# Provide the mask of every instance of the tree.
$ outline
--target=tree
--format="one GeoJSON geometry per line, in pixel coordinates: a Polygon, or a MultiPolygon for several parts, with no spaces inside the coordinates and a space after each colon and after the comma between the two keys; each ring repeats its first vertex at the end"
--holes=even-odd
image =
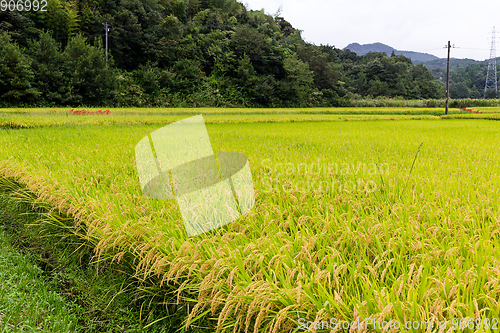
{"type": "Polygon", "coordinates": [[[294,54],[286,59],[283,66],[287,76],[288,89],[283,89],[281,99],[288,100],[290,106],[296,105],[301,106],[308,106],[312,95],[313,89],[314,75],[307,64],[300,60],[296,54],[294,54]]]}
{"type": "Polygon", "coordinates": [[[98,41],[96,41],[97,46],[92,46],[87,43],[85,38],[80,35],[77,35],[70,39],[67,46],[62,55],[63,65],[64,70],[69,80],[69,90],[65,97],[67,103],[74,104],[80,104],[101,105],[105,104],[107,100],[111,98],[116,83],[114,74],[112,69],[112,59],[110,59],[110,66],[106,66],[105,53],[98,41]]]}
{"type": "Polygon", "coordinates": [[[33,84],[41,94],[40,99],[41,104],[48,105],[61,105],[64,101],[63,95],[67,93],[68,81],[63,69],[62,62],[62,54],[60,50],[60,45],[52,37],[51,33],[46,32],[42,32],[39,39],[29,41],[27,52],[29,56],[33,59],[32,66],[34,74],[33,84]]]}
{"type": "Polygon", "coordinates": [[[426,67],[421,64],[412,67],[411,71],[412,79],[417,93],[410,97],[417,98],[421,98],[425,99],[442,97],[444,94],[444,88],[439,86],[433,79],[433,77],[431,73],[426,67]]]}
{"type": "Polygon", "coordinates": [[[175,76],[173,84],[173,90],[180,93],[185,96],[194,93],[201,84],[202,80],[205,76],[203,72],[201,71],[199,62],[194,60],[186,59],[182,59],[177,61],[173,69],[175,76]]]}
{"type": "Polygon", "coordinates": [[[34,77],[33,71],[31,67],[31,59],[20,51],[19,46],[11,42],[10,36],[4,32],[0,34],[0,97],[1,99],[0,104],[6,105],[13,104],[17,105],[22,104],[28,104],[34,101],[41,94],[37,90],[33,88],[31,83],[34,77]]]}
{"type": "Polygon", "coordinates": [[[42,26],[44,29],[52,31],[53,35],[56,37],[66,37],[74,35],[79,26],[78,4],[76,0],[63,1],[59,0],[47,0],[47,10],[44,12],[39,12],[40,19],[38,19],[38,24],[42,26]]]}
{"type": "MultiPolygon", "coordinates": [[[[345,105],[348,98],[353,95],[378,97],[437,98],[443,89],[435,83],[427,68],[414,66],[409,58],[393,54],[390,58],[384,53],[370,53],[362,57],[348,50],[341,50],[329,45],[313,45],[304,41],[299,30],[294,29],[278,12],[274,17],[263,12],[247,10],[239,1],[230,0],[48,0],[47,12],[0,12],[0,31],[7,31],[18,45],[17,60],[21,64],[17,76],[25,78],[11,94],[41,92],[42,96],[35,101],[40,105],[86,104],[91,105],[185,105],[195,102],[199,105],[250,106],[328,106],[345,105]],[[103,49],[103,22],[110,23],[109,40],[110,63],[106,66],[103,49]],[[86,41],[83,35],[97,35],[97,39],[86,41]]],[[[460,91],[471,96],[478,96],[478,87],[484,86],[485,73],[471,68],[464,71],[454,70],[452,77],[466,86],[460,85],[460,91]]]]}

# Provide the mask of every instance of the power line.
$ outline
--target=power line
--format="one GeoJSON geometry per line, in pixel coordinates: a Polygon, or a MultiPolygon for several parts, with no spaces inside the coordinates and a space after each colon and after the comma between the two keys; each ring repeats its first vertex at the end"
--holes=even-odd
{"type": "Polygon", "coordinates": [[[419,52],[423,53],[432,51],[441,50],[442,50],[442,47],[438,47],[440,48],[426,49],[428,50],[414,51],[406,51],[409,52],[419,52]]]}
{"type": "Polygon", "coordinates": [[[490,49],[476,48],[469,48],[459,47],[455,47],[459,49],[470,50],[478,50],[483,51],[488,50],[490,49]]]}

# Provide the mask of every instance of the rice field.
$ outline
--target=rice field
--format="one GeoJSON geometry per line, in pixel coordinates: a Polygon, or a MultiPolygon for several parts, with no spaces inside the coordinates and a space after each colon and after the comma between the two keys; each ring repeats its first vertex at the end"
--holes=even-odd
{"type": "Polygon", "coordinates": [[[118,261],[134,268],[134,275],[148,304],[159,307],[164,303],[190,304],[190,314],[183,323],[185,327],[203,325],[216,332],[326,332],[351,329],[358,331],[495,331],[500,325],[500,139],[499,108],[478,108],[476,113],[455,109],[446,117],[441,109],[340,108],[295,110],[202,109],[113,110],[108,114],[73,114],[68,109],[18,110],[0,110],[0,174],[5,185],[14,180],[33,193],[32,200],[49,208],[54,219],[66,214],[73,218],[73,231],[92,245],[100,260],[118,261]],[[135,164],[134,147],[143,137],[167,124],[199,113],[203,113],[214,151],[239,152],[248,156],[257,201],[251,212],[223,228],[195,237],[187,237],[177,202],[170,200],[153,200],[142,196],[135,164]]]}

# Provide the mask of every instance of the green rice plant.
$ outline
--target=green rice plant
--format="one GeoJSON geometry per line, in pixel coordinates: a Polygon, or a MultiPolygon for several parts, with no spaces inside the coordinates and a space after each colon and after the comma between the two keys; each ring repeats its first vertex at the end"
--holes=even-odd
{"type": "MultiPolygon", "coordinates": [[[[191,115],[203,114],[207,123],[244,123],[307,122],[368,120],[382,120],[439,119],[444,116],[444,108],[363,108],[356,107],[352,108],[322,108],[300,109],[220,109],[212,108],[178,109],[114,109],[108,114],[99,114],[99,109],[86,109],[84,114],[76,114],[68,109],[3,109],[0,113],[0,128],[11,129],[56,126],[89,125],[155,125],[166,124],[177,121],[191,115]]],[[[445,118],[461,117],[468,118],[474,118],[497,119],[500,113],[500,108],[487,107],[478,109],[470,109],[474,114],[467,110],[451,109],[445,118]]]]}
{"type": "MultiPolygon", "coordinates": [[[[25,185],[39,200],[74,217],[76,224],[85,224],[88,239],[102,258],[132,265],[146,311],[149,305],[176,302],[191,307],[184,326],[196,325],[203,320],[209,320],[217,331],[285,332],[299,330],[302,321],[320,323],[331,319],[348,321],[363,320],[440,320],[458,318],[496,318],[500,315],[498,275],[499,258],[500,170],[500,130],[494,121],[451,119],[353,121],[249,122],[229,116],[219,122],[206,121],[214,151],[238,151],[248,156],[256,191],[256,207],[240,220],[213,232],[190,238],[186,236],[176,202],[147,199],[141,195],[134,159],[134,146],[143,137],[162,125],[75,125],[0,131],[0,173],[25,185]]],[[[248,115],[249,119],[258,119],[258,115],[248,115]]]]}

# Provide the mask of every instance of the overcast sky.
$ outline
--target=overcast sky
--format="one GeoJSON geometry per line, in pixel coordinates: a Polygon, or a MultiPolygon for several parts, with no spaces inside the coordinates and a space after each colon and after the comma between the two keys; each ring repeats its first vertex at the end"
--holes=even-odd
{"type": "Polygon", "coordinates": [[[353,42],[364,44],[380,42],[399,50],[408,50],[429,53],[443,58],[447,55],[444,47],[449,39],[455,46],[451,51],[451,57],[484,60],[490,58],[491,32],[496,25],[497,35],[497,56],[500,56],[500,0],[480,0],[476,1],[464,0],[445,1],[439,0],[418,0],[410,2],[402,0],[306,0],[240,0],[248,9],[257,10],[263,9],[267,13],[273,15],[282,4],[282,16],[297,29],[303,30],[302,36],[305,41],[317,44],[329,44],[341,49],[353,42]]]}

